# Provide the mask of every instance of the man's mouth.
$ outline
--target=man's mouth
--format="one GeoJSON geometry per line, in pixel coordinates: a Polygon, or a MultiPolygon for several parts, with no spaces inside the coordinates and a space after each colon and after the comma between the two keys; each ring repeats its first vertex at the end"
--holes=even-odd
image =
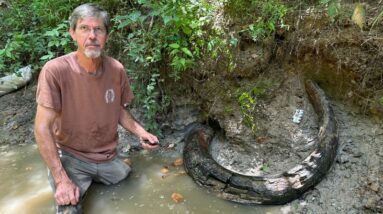
{"type": "Polygon", "coordinates": [[[88,45],[84,46],[88,48],[90,47],[91,48],[98,48],[101,46],[97,44],[90,44],[88,45]]]}

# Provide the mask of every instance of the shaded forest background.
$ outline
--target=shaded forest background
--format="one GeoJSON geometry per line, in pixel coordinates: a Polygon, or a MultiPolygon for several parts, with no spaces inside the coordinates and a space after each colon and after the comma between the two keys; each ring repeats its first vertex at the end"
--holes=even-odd
{"type": "MultiPolygon", "coordinates": [[[[302,45],[301,37],[319,38],[322,30],[331,32],[335,35],[339,34],[339,29],[351,26],[354,32],[361,32],[363,42],[356,44],[361,50],[366,49],[379,60],[381,56],[381,46],[376,44],[380,41],[381,18],[383,7],[379,1],[367,1],[361,4],[356,1],[324,0],[303,0],[293,1],[271,0],[225,0],[221,1],[211,0],[100,0],[95,2],[110,12],[113,26],[108,43],[107,54],[116,58],[124,64],[127,72],[132,79],[132,86],[136,96],[134,105],[142,108],[148,130],[160,133],[158,122],[169,110],[179,94],[185,93],[189,79],[205,81],[216,75],[221,75],[231,81],[256,76],[268,70],[273,63],[284,64],[296,60],[305,62],[308,54],[334,56],[333,48],[343,42],[323,43],[318,38],[318,44],[302,45]],[[247,68],[248,62],[244,63],[242,57],[248,57],[262,61],[247,68]],[[297,28],[297,24],[304,17],[309,17],[304,23],[312,22],[310,27],[297,28]],[[249,47],[257,49],[245,56],[240,55],[249,47]]],[[[73,9],[84,1],[44,0],[37,1],[13,0],[0,2],[1,7],[0,20],[0,76],[16,73],[23,66],[32,65],[36,76],[44,63],[53,58],[75,50],[75,46],[70,37],[68,30],[68,18],[73,9]]],[[[378,66],[371,69],[359,67],[348,81],[353,85],[351,92],[342,93],[343,98],[350,100],[361,107],[367,113],[381,115],[383,111],[383,75],[378,66]]],[[[258,99],[265,95],[270,85],[261,82],[252,87],[244,87],[235,91],[233,98],[251,129],[253,117],[252,112],[258,99]]],[[[352,70],[338,57],[332,57],[332,65],[344,67],[340,70],[352,70]]],[[[223,113],[230,112],[231,106],[226,106],[223,113]]],[[[365,55],[362,60],[370,60],[365,55]]]]}

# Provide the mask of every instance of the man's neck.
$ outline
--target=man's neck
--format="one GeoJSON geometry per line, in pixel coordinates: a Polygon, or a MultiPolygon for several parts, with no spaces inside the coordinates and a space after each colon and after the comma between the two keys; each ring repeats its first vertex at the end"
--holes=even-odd
{"type": "Polygon", "coordinates": [[[85,69],[86,72],[91,74],[95,74],[100,66],[102,61],[102,56],[95,58],[89,58],[84,55],[84,54],[77,51],[76,55],[77,55],[78,62],[83,69],[85,69]]]}

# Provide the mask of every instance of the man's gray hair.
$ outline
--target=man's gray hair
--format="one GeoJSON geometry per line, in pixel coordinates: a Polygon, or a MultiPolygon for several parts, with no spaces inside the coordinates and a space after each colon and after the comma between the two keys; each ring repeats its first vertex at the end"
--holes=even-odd
{"type": "Polygon", "coordinates": [[[107,32],[109,32],[110,18],[108,12],[97,5],[92,3],[87,3],[79,6],[75,8],[70,18],[70,28],[74,31],[75,31],[78,20],[83,18],[90,17],[95,17],[100,18],[102,19],[107,32]]]}

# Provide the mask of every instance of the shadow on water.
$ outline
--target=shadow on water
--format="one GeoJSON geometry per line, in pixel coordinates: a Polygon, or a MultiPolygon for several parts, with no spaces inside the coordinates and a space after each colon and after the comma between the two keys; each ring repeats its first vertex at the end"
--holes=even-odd
{"type": "MultiPolygon", "coordinates": [[[[281,213],[280,206],[250,206],[233,203],[218,198],[196,184],[190,177],[185,174],[183,166],[175,166],[171,164],[175,161],[150,152],[141,152],[129,157],[132,163],[133,171],[128,179],[116,185],[106,186],[99,184],[94,184],[90,189],[84,204],[84,212],[88,214],[97,213],[154,213],[158,214],[165,213],[273,213],[281,213]],[[179,193],[184,197],[184,201],[179,203],[174,202],[170,196],[174,193],[179,193]],[[164,172],[164,166],[168,171],[164,172]]],[[[47,180],[47,170],[38,153],[36,145],[26,145],[24,146],[1,148],[0,166],[2,170],[1,176],[0,213],[54,213],[53,196],[47,180]]]]}

